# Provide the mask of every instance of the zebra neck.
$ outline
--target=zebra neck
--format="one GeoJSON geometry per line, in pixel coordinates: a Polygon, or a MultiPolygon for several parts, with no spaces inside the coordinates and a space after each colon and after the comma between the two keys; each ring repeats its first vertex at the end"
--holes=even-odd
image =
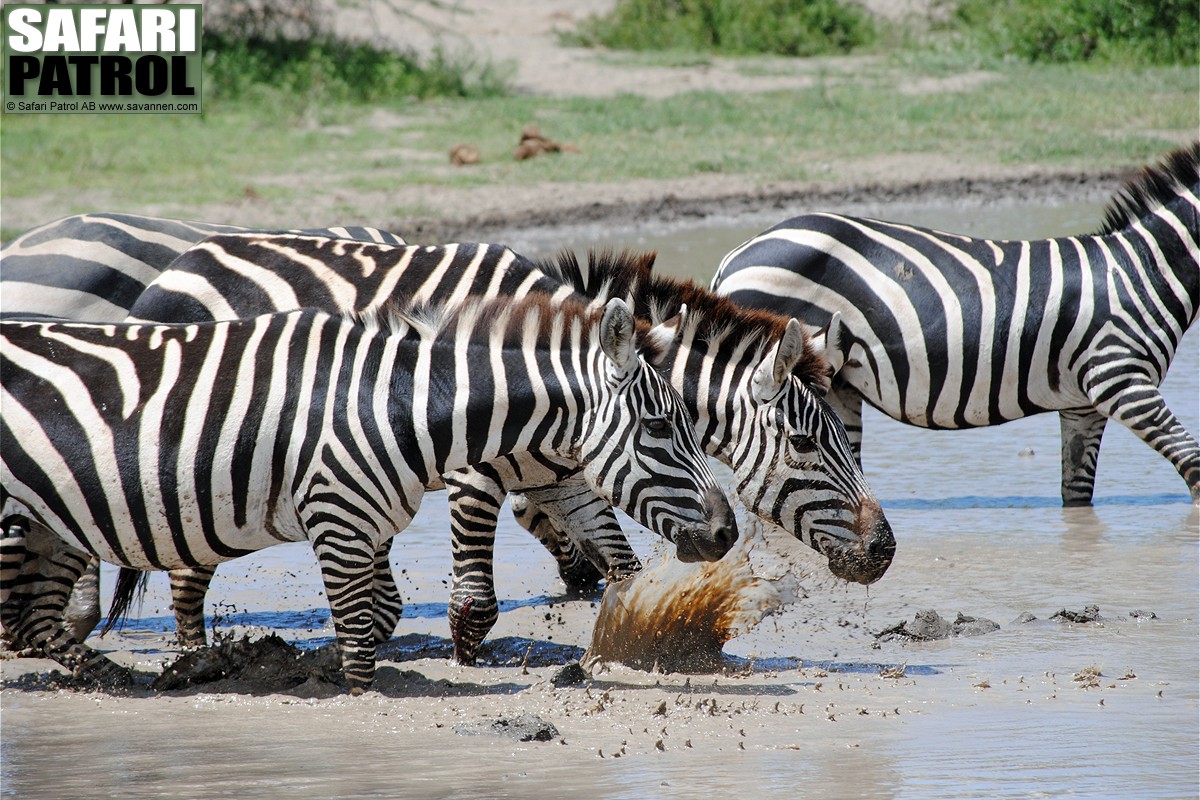
{"type": "MultiPolygon", "coordinates": [[[[400,373],[389,378],[390,415],[399,430],[411,419],[411,445],[419,451],[427,486],[447,473],[510,455],[539,454],[555,460],[577,460],[583,418],[594,405],[590,377],[578,375],[568,367],[558,375],[533,372],[522,348],[487,350],[487,356],[479,351],[487,348],[454,348],[454,353],[422,345],[415,379],[400,373]]],[[[579,360],[564,352],[560,358],[563,365],[589,364],[588,354],[579,360]]]]}
{"type": "Polygon", "coordinates": [[[749,386],[756,364],[744,344],[731,346],[726,341],[724,346],[699,339],[679,343],[668,355],[670,360],[662,365],[675,389],[680,393],[689,414],[695,422],[697,438],[705,453],[729,465],[742,423],[738,398],[744,396],[744,387],[749,386]]]}
{"type": "Polygon", "coordinates": [[[1200,201],[1192,191],[1182,190],[1178,197],[1120,231],[1102,237],[1111,254],[1113,269],[1126,284],[1146,287],[1148,296],[1170,299],[1171,314],[1181,331],[1191,325],[1197,317],[1197,298],[1200,294],[1200,227],[1197,223],[1200,212],[1200,201]]]}

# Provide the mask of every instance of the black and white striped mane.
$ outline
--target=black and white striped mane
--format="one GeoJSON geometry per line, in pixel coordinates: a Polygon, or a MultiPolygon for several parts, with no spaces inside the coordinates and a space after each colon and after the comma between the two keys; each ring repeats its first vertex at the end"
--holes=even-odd
{"type": "Polygon", "coordinates": [[[1099,233],[1103,235],[1119,232],[1162,206],[1178,196],[1183,188],[1195,188],[1200,181],[1200,141],[1171,152],[1156,165],[1143,168],[1122,187],[1112,199],[1106,209],[1104,225],[1099,233]]]}
{"type": "MultiPolygon", "coordinates": [[[[574,287],[581,294],[604,299],[611,296],[632,297],[635,315],[656,324],[669,320],[685,305],[688,338],[709,341],[716,345],[731,337],[740,344],[747,343],[762,355],[781,338],[788,320],[776,314],[745,308],[690,281],[652,274],[656,254],[652,252],[589,250],[587,271],[580,266],[574,253],[566,250],[551,260],[540,262],[537,268],[574,287]]],[[[828,361],[815,351],[806,332],[804,353],[792,373],[807,386],[822,384],[828,380],[828,361]]]]}

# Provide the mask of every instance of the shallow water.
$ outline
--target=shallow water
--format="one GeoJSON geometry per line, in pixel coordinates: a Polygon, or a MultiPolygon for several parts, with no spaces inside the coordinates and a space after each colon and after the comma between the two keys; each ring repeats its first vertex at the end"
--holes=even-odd
{"type": "MultiPolygon", "coordinates": [[[[1198,516],[1173,468],[1122,427],[1110,426],[1104,438],[1094,508],[1060,508],[1057,417],[1048,415],[975,432],[932,432],[908,428],[873,413],[865,419],[865,468],[897,534],[897,557],[888,575],[868,590],[834,581],[802,547],[791,554],[807,566],[803,600],[726,646],[748,673],[710,680],[615,671],[588,688],[550,688],[553,658],[517,664],[521,652],[565,656],[588,644],[594,601],[566,600],[549,558],[505,513],[497,539],[497,587],[504,604],[493,638],[514,637],[483,668],[457,668],[444,661],[449,564],[444,493],[431,494],[392,555],[407,608],[398,634],[421,634],[382,659],[394,690],[314,701],[201,693],[145,699],[6,688],[1,694],[0,794],[13,797],[559,797],[585,791],[602,798],[687,797],[773,789],[783,796],[889,798],[1100,797],[1196,797],[1200,725],[1198,516]],[[876,641],[873,635],[923,609],[991,618],[1002,628],[988,636],[909,644],[876,641]],[[523,743],[453,732],[459,722],[532,712],[556,724],[566,744],[523,743]],[[1099,605],[1102,624],[1048,622],[1056,611],[1099,605]],[[1098,667],[1100,685],[1087,689],[1075,676],[1098,667]],[[902,679],[881,678],[884,666],[905,669],[902,679]],[[1157,619],[1133,618],[1133,610],[1153,612],[1157,619]],[[1040,620],[1015,622],[1027,610],[1040,620]]],[[[221,568],[208,599],[221,630],[266,630],[315,645],[329,641],[331,633],[310,551],[289,544],[221,568]]],[[[509,240],[535,255],[597,242],[659,249],[661,268],[706,280],[723,252],[786,214],[719,229],[568,232],[555,242],[540,234],[509,240]]],[[[1034,208],[1003,205],[964,209],[908,206],[855,211],[955,230],[1013,237],[1086,231],[1096,226],[1100,210],[1092,205],[1034,208]]],[[[146,667],[173,657],[164,578],[155,579],[140,616],[124,633],[92,641],[146,667]]],[[[1187,337],[1162,390],[1188,431],[1200,432],[1200,334],[1193,329],[1187,337]]],[[[636,547],[645,555],[656,543],[625,519],[636,547]]],[[[5,677],[48,663],[0,661],[5,677]]]]}

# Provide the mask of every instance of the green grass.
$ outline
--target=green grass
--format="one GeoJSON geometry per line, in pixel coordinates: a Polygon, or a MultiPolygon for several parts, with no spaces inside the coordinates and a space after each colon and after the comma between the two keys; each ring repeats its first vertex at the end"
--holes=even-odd
{"type": "MultiPolygon", "coordinates": [[[[692,93],[669,98],[553,99],[520,96],[381,103],[400,124],[391,127],[369,124],[373,106],[334,103],[298,120],[281,97],[248,98],[209,104],[204,117],[5,115],[0,122],[2,199],[42,197],[59,215],[89,210],[155,208],[186,216],[198,204],[241,204],[248,187],[266,201],[306,202],[317,195],[332,197],[347,217],[386,226],[422,209],[389,208],[384,212],[358,195],[406,185],[428,186],[431,197],[442,187],[604,182],[727,174],[763,180],[838,180],[840,170],[868,158],[899,153],[922,154],[981,164],[1025,164],[1075,169],[1099,169],[1148,162],[1194,130],[1198,111],[1196,71],[1179,67],[998,64],[994,79],[961,91],[905,95],[897,89],[919,78],[953,74],[938,57],[927,63],[866,60],[855,71],[817,71],[812,87],[801,91],[735,95],[692,93]],[[536,121],[547,136],[577,145],[582,151],[514,162],[511,153],[523,125],[536,121]],[[448,163],[448,148],[463,141],[481,149],[481,164],[457,169],[448,163]]],[[[236,211],[253,222],[254,205],[236,211]]]]}

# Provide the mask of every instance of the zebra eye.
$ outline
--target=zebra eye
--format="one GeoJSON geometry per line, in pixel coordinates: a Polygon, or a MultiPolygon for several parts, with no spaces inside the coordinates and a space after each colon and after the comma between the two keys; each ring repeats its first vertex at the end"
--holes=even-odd
{"type": "Polygon", "coordinates": [[[665,417],[650,417],[643,420],[643,426],[649,435],[658,438],[665,438],[669,436],[671,427],[669,420],[665,417]]]}
{"type": "Polygon", "coordinates": [[[804,434],[793,434],[788,437],[789,443],[796,453],[802,455],[811,455],[817,452],[817,446],[815,440],[810,435],[804,434]]]}

